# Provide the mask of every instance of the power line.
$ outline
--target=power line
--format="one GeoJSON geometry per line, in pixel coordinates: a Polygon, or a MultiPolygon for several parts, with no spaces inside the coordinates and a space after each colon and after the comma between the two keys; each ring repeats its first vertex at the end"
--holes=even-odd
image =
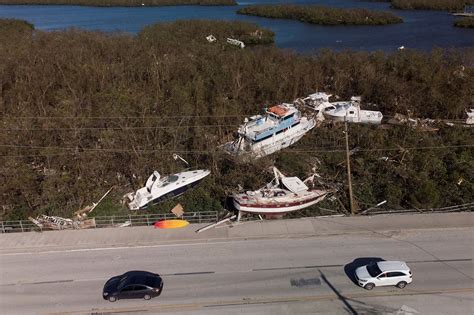
{"type": "MultiPolygon", "coordinates": [[[[37,149],[60,150],[71,150],[75,152],[61,153],[51,153],[28,155],[0,155],[0,157],[39,157],[54,156],[75,154],[94,153],[139,153],[143,154],[160,153],[198,154],[203,155],[219,152],[224,152],[219,150],[180,150],[158,149],[137,149],[133,150],[129,149],[85,148],[59,147],[24,146],[18,145],[8,145],[2,144],[0,147],[6,147],[24,149],[37,149]]],[[[472,148],[474,145],[452,145],[450,146],[432,146],[418,147],[396,148],[384,148],[362,149],[357,148],[352,150],[352,152],[384,152],[408,150],[437,150],[459,148],[472,148]]],[[[338,149],[343,146],[338,147],[304,150],[296,150],[298,149],[284,151],[287,153],[295,154],[314,153],[319,153],[323,154],[328,153],[344,153],[346,149],[338,149]]]]}
{"type": "Polygon", "coordinates": [[[227,115],[180,115],[158,116],[4,116],[0,118],[1,119],[9,119],[7,120],[16,119],[77,119],[112,119],[166,119],[189,118],[226,118],[251,116],[256,114],[231,114],[227,115]]]}
{"type": "Polygon", "coordinates": [[[163,129],[191,128],[196,128],[200,127],[207,128],[213,128],[232,127],[241,126],[237,124],[235,125],[229,124],[224,125],[188,125],[162,126],[137,127],[81,127],[59,128],[12,128],[0,129],[0,131],[61,131],[67,131],[100,130],[106,131],[110,130],[115,131],[140,130],[163,129]]]}
{"type": "MultiPolygon", "coordinates": [[[[54,120],[63,119],[86,120],[96,120],[105,119],[109,120],[116,119],[135,119],[139,120],[148,119],[168,119],[191,118],[225,118],[244,117],[248,117],[259,114],[252,113],[247,114],[212,115],[180,115],[158,116],[4,116],[0,117],[0,119],[12,120],[17,119],[32,119],[45,120],[49,119],[54,120]]],[[[440,122],[464,122],[466,119],[457,118],[453,119],[431,118],[425,118],[415,117],[412,119],[426,120],[432,120],[440,122]]],[[[388,115],[384,115],[383,118],[394,118],[397,116],[388,115]]]]}

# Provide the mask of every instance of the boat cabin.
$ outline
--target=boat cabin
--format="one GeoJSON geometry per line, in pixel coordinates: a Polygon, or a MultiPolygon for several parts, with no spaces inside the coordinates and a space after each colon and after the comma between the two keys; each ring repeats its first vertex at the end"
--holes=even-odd
{"type": "Polygon", "coordinates": [[[290,128],[299,124],[301,113],[291,104],[282,104],[273,106],[267,109],[265,116],[259,115],[253,116],[239,129],[239,133],[254,143],[265,140],[290,128]]]}

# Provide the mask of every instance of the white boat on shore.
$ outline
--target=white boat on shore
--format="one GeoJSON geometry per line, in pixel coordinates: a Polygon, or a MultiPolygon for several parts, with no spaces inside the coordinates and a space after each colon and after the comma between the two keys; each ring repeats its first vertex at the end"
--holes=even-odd
{"type": "Polygon", "coordinates": [[[245,119],[244,124],[239,127],[237,139],[223,145],[223,149],[227,152],[236,156],[244,154],[249,154],[256,158],[265,156],[292,145],[300,139],[315,126],[315,119],[302,116],[301,112],[292,104],[284,103],[268,108],[265,115],[256,115],[245,119]]]}
{"type": "Polygon", "coordinates": [[[210,174],[210,170],[196,170],[192,171],[188,171],[177,173],[162,177],[156,170],[153,173],[146,182],[145,187],[140,188],[134,193],[129,193],[124,196],[127,201],[127,207],[131,210],[138,210],[146,208],[150,204],[157,204],[165,200],[177,197],[181,195],[191,188],[198,184],[203,179],[210,174]]]}
{"type": "MultiPolygon", "coordinates": [[[[157,204],[163,201],[180,196],[189,189],[195,186],[203,179],[210,174],[209,170],[202,169],[198,170],[193,170],[185,171],[161,177],[160,173],[156,171],[147,179],[145,186],[139,189],[135,192],[129,193],[124,196],[124,199],[127,205],[130,210],[138,210],[146,208],[149,204],[157,204]]],[[[176,154],[172,154],[175,160],[179,159],[188,165],[188,162],[178,155],[176,154]]]]}
{"type": "Polygon", "coordinates": [[[305,184],[314,177],[311,177],[302,182],[298,177],[287,177],[282,174],[276,167],[273,168],[275,179],[264,187],[255,191],[248,191],[241,193],[237,193],[232,196],[235,208],[239,211],[239,218],[242,213],[250,213],[259,214],[267,216],[280,216],[286,213],[303,209],[313,205],[323,200],[330,191],[322,189],[311,189],[305,184]]]}
{"type": "Polygon", "coordinates": [[[352,97],[350,101],[334,102],[330,102],[331,106],[326,106],[323,111],[324,118],[334,121],[345,121],[355,123],[376,124],[380,124],[384,115],[379,111],[361,110],[360,105],[361,97],[352,97]]]}

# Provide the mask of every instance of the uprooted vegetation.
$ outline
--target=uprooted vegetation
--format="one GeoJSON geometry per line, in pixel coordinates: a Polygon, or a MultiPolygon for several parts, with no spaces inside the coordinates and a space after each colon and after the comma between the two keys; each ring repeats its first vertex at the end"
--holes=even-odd
{"type": "MultiPolygon", "coordinates": [[[[34,31],[34,36],[8,36],[11,32],[0,33],[0,93],[1,124],[0,143],[0,193],[4,219],[24,218],[41,213],[69,217],[71,213],[98,198],[114,184],[115,190],[94,211],[95,215],[126,213],[119,200],[122,194],[140,187],[155,168],[164,174],[183,169],[170,157],[173,152],[179,153],[193,165],[210,169],[212,173],[200,186],[179,199],[186,211],[219,210],[226,196],[240,184],[247,189],[257,189],[273,177],[266,169],[274,164],[285,174],[305,178],[314,166],[324,180],[340,189],[337,195],[341,202],[328,200],[318,206],[342,211],[342,205],[347,208],[344,142],[342,129],[336,126],[316,128],[291,148],[250,163],[234,161],[215,148],[230,138],[245,116],[260,113],[263,107],[284,101],[288,102],[316,91],[325,91],[347,99],[353,95],[362,95],[365,102],[378,104],[378,109],[388,116],[398,112],[419,117],[459,119],[466,107],[473,107],[474,66],[474,50],[419,52],[407,50],[391,54],[324,50],[310,56],[292,54],[267,45],[241,49],[228,45],[220,37],[255,36],[258,26],[239,23],[199,21],[182,21],[147,28],[136,36],[72,30],[53,32],[34,31]],[[219,39],[210,44],[204,37],[212,33],[219,39]]],[[[356,198],[362,209],[386,199],[388,207],[423,208],[458,204],[473,201],[473,172],[472,145],[472,128],[446,127],[432,134],[401,126],[389,129],[352,125],[350,129],[350,148],[358,148],[352,152],[353,182],[356,198]]],[[[169,201],[157,207],[151,207],[148,212],[170,211],[175,201],[169,201]]],[[[319,211],[317,206],[298,214],[313,215],[319,211]]]]}

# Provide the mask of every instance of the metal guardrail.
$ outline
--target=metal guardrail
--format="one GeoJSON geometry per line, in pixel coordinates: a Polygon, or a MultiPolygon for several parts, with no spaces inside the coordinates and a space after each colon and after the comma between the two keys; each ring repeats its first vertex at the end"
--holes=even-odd
{"type": "MultiPolygon", "coordinates": [[[[130,222],[129,226],[151,226],[157,221],[169,219],[176,219],[175,214],[147,214],[141,215],[129,214],[131,215],[117,216],[103,216],[95,217],[95,228],[116,227],[125,223],[130,222]]],[[[0,221],[0,232],[3,233],[25,232],[36,231],[41,231],[40,228],[29,220],[20,220],[18,221],[0,221]]],[[[188,212],[183,215],[182,219],[186,220],[191,223],[210,223],[218,221],[218,211],[209,211],[207,212],[188,212]]]]}
{"type": "Polygon", "coordinates": [[[375,208],[373,210],[369,210],[366,214],[365,212],[364,215],[392,214],[413,213],[448,213],[453,212],[474,211],[474,202],[465,204],[439,208],[412,209],[403,209],[383,210],[375,208]]]}
{"type": "MultiPolygon", "coordinates": [[[[95,228],[116,227],[127,222],[131,222],[128,226],[151,226],[157,221],[176,218],[175,214],[147,214],[141,215],[129,214],[131,215],[119,216],[105,216],[95,217],[95,228]]],[[[364,215],[396,214],[409,213],[444,213],[470,211],[474,211],[474,202],[465,204],[447,207],[438,208],[416,209],[391,209],[383,210],[375,208],[363,214],[364,215]]],[[[40,228],[28,220],[21,220],[19,221],[0,221],[0,233],[28,232],[41,230],[40,228]]],[[[217,211],[210,211],[206,212],[190,212],[183,215],[182,219],[186,220],[191,223],[210,223],[217,222],[219,218],[217,211]]]]}

